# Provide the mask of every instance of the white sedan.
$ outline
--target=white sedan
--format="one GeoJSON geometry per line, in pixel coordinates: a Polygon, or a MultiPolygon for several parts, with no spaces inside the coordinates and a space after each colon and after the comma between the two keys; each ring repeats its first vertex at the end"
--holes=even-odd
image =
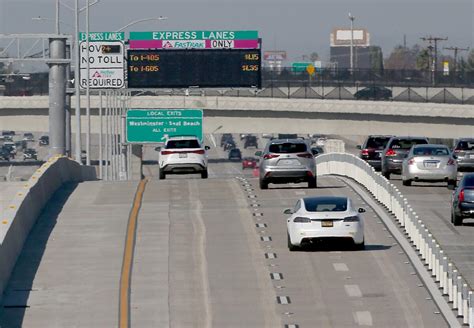
{"type": "Polygon", "coordinates": [[[287,220],[288,243],[288,247],[291,252],[303,246],[311,244],[321,239],[331,239],[335,238],[348,239],[352,241],[357,249],[364,249],[365,245],[364,238],[364,224],[362,216],[360,214],[366,212],[362,207],[357,210],[353,208],[352,201],[346,197],[323,196],[319,197],[307,197],[298,200],[294,209],[285,209],[284,214],[292,214],[287,220]]]}

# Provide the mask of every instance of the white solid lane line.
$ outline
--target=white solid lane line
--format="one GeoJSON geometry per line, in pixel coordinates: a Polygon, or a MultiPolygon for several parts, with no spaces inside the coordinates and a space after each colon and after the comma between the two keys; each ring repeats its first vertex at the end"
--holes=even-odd
{"type": "Polygon", "coordinates": [[[349,270],[346,264],[344,263],[333,263],[334,269],[337,271],[349,271],[349,270]]]}
{"type": "Polygon", "coordinates": [[[362,293],[358,285],[345,285],[344,287],[347,295],[350,297],[362,297],[362,293]]]}

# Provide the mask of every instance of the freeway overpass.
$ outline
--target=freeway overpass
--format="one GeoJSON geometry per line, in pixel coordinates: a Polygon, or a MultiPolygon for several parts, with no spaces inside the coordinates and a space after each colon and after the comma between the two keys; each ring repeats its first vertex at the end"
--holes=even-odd
{"type": "MultiPolygon", "coordinates": [[[[439,289],[426,279],[420,260],[407,250],[405,237],[393,223],[393,217],[365,191],[349,180],[331,175],[319,178],[319,188],[311,191],[300,185],[274,186],[261,192],[252,171],[242,171],[239,163],[225,161],[226,152],[214,147],[210,152],[209,180],[204,180],[191,176],[175,176],[159,182],[156,165],[147,165],[144,170],[149,181],[106,182],[100,181],[64,182],[46,203],[21,252],[3,295],[0,322],[1,327],[64,327],[74,326],[97,327],[116,327],[121,322],[130,322],[130,327],[181,327],[185,326],[206,327],[312,327],[316,326],[431,327],[458,326],[457,312],[451,312],[439,289]],[[356,206],[366,208],[366,251],[358,251],[332,243],[313,251],[290,253],[287,248],[284,208],[292,207],[299,198],[311,195],[347,195],[353,199],[356,206]]],[[[472,280],[472,232],[468,226],[455,227],[446,222],[449,193],[444,186],[403,187],[396,179],[394,182],[404,194],[468,283],[472,280]]],[[[154,159],[156,155],[151,146],[145,150],[145,159],[154,159]]],[[[354,144],[348,143],[348,151],[355,151],[354,144]]],[[[251,155],[255,150],[244,150],[244,155],[251,155]]]]}
{"type": "MultiPolygon", "coordinates": [[[[242,97],[190,96],[139,96],[130,98],[130,108],[204,108],[204,128],[206,133],[210,133],[220,127],[219,132],[227,132],[238,133],[242,132],[265,133],[279,132],[286,133],[314,133],[337,134],[343,132],[347,135],[390,134],[453,138],[472,135],[474,131],[474,105],[439,104],[427,103],[357,101],[343,100],[297,99],[242,97]]],[[[48,131],[48,112],[49,104],[47,96],[35,96],[31,97],[0,97],[0,129],[35,131],[48,131]]],[[[92,131],[97,133],[99,128],[98,110],[101,98],[94,95],[91,100],[92,116],[92,131]]],[[[80,103],[85,104],[85,97],[80,103]]],[[[103,100],[103,107],[107,106],[103,100]]]]}

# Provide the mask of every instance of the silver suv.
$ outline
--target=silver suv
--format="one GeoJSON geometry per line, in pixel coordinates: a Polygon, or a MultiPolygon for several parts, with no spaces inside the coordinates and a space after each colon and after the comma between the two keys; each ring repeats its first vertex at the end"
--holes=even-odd
{"type": "Polygon", "coordinates": [[[298,139],[274,139],[267,144],[263,152],[257,152],[256,155],[260,157],[260,189],[267,189],[269,183],[287,183],[291,182],[296,183],[303,182],[307,182],[309,188],[316,188],[317,185],[315,160],[311,152],[311,148],[304,140],[298,139]]]}

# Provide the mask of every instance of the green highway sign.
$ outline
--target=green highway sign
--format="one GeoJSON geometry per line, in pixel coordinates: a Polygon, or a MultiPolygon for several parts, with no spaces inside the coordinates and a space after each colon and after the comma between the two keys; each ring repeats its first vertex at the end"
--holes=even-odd
{"type": "MultiPolygon", "coordinates": [[[[89,32],[89,40],[90,42],[103,41],[125,41],[125,33],[123,32],[89,32]]],[[[79,32],[79,41],[86,41],[87,39],[87,33],[83,32],[79,32]]]]}
{"type": "Polygon", "coordinates": [[[310,62],[293,62],[292,65],[292,71],[295,72],[304,72],[306,71],[308,66],[314,64],[310,62]]]}
{"type": "Polygon", "coordinates": [[[245,31],[167,31],[145,32],[130,32],[130,40],[254,40],[258,39],[258,31],[252,30],[247,30],[245,31]]]}
{"type": "Polygon", "coordinates": [[[203,139],[203,130],[202,126],[203,120],[203,111],[200,109],[129,109],[126,115],[126,132],[127,142],[132,143],[162,143],[169,137],[182,135],[191,136],[195,136],[201,140],[203,139]]]}

